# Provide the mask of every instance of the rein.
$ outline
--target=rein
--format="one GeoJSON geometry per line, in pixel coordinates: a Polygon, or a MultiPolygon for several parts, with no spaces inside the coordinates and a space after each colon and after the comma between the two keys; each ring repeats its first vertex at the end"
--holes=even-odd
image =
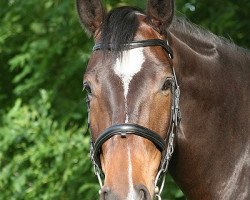
{"type": "MultiPolygon", "coordinates": [[[[90,155],[94,168],[95,175],[96,175],[102,189],[103,185],[101,176],[102,174],[100,159],[101,150],[102,146],[107,140],[116,135],[120,135],[122,138],[126,138],[127,134],[131,134],[139,136],[147,139],[152,142],[161,153],[162,156],[160,165],[155,181],[155,197],[161,200],[161,193],[163,189],[165,181],[165,175],[168,169],[169,163],[171,158],[174,151],[174,141],[175,135],[179,126],[181,118],[180,108],[179,107],[180,91],[175,72],[173,65],[172,68],[172,74],[173,74],[171,91],[172,95],[171,113],[168,132],[168,137],[164,139],[160,137],[157,133],[145,127],[141,126],[137,124],[131,124],[127,123],[123,124],[117,124],[105,129],[94,142],[91,137],[90,155]],[[158,186],[159,178],[163,175],[162,184],[161,182],[160,189],[158,186]]],[[[159,46],[163,48],[171,59],[173,59],[173,51],[169,45],[167,41],[162,40],[158,39],[148,39],[150,40],[133,41],[130,43],[124,45],[127,49],[131,49],[143,47],[154,46],[159,46]]],[[[102,43],[98,43],[93,47],[93,51],[102,50],[104,49],[102,43]]],[[[108,44],[108,50],[112,50],[113,48],[112,44],[108,44]]]]}

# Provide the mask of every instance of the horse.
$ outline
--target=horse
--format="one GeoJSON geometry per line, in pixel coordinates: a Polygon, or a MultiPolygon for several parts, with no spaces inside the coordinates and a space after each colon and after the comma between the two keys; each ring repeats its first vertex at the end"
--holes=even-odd
{"type": "Polygon", "coordinates": [[[101,187],[100,194],[100,199],[105,200],[144,200],[161,199],[165,174],[169,173],[188,199],[195,200],[245,200],[250,199],[250,95],[250,52],[191,23],[184,19],[174,16],[174,0],[148,0],[145,11],[132,7],[124,7],[116,8],[108,13],[102,4],[100,0],[76,0],[77,9],[81,24],[94,39],[95,45],[84,76],[84,88],[88,92],[87,101],[89,112],[89,127],[91,131],[90,153],[94,168],[101,187]]]}

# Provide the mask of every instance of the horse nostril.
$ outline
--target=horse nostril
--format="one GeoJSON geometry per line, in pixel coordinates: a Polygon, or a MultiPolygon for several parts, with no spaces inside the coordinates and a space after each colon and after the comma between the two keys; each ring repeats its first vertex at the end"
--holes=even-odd
{"type": "Polygon", "coordinates": [[[145,191],[144,190],[140,190],[139,195],[139,200],[144,200],[145,198],[145,191]]]}
{"type": "Polygon", "coordinates": [[[100,191],[100,200],[107,200],[109,196],[110,192],[111,191],[109,187],[103,187],[100,191]]]}
{"type": "Polygon", "coordinates": [[[151,197],[149,192],[147,188],[143,185],[137,185],[135,188],[137,191],[139,195],[139,200],[151,200],[151,197]]]}

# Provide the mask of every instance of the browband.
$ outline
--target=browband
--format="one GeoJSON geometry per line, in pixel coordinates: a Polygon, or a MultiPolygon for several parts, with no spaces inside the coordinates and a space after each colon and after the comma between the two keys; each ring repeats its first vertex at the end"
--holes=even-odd
{"type": "MultiPolygon", "coordinates": [[[[133,41],[131,43],[125,44],[124,45],[125,48],[132,49],[141,47],[156,46],[161,46],[170,56],[172,60],[173,58],[173,51],[171,47],[169,46],[168,42],[160,39],[151,39],[147,40],[133,41]]],[[[93,51],[104,49],[104,48],[102,43],[96,43],[94,47],[93,46],[93,51]]],[[[108,44],[108,50],[112,50],[113,49],[113,45],[112,44],[108,44]]]]}
{"type": "Polygon", "coordinates": [[[152,142],[153,142],[160,152],[163,152],[166,146],[166,143],[158,134],[151,130],[142,126],[135,124],[131,124],[128,123],[124,124],[120,124],[114,125],[104,130],[100,135],[95,142],[94,147],[94,152],[93,157],[96,162],[100,168],[100,158],[99,156],[101,147],[107,140],[116,135],[120,135],[120,136],[125,138],[127,134],[131,134],[140,136],[147,139],[152,142]]]}

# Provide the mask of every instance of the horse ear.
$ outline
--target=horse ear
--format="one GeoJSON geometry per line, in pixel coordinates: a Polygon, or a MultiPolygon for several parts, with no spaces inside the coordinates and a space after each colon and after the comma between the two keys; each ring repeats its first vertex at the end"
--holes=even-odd
{"type": "Polygon", "coordinates": [[[151,22],[155,28],[159,29],[159,31],[164,33],[170,25],[173,19],[174,13],[174,0],[148,0],[147,7],[147,15],[148,15],[151,22]]]}
{"type": "Polygon", "coordinates": [[[92,34],[90,35],[94,35],[96,30],[101,26],[102,22],[104,19],[106,12],[100,0],[76,0],[76,5],[78,13],[80,20],[81,23],[86,30],[88,32],[92,34]]]}

